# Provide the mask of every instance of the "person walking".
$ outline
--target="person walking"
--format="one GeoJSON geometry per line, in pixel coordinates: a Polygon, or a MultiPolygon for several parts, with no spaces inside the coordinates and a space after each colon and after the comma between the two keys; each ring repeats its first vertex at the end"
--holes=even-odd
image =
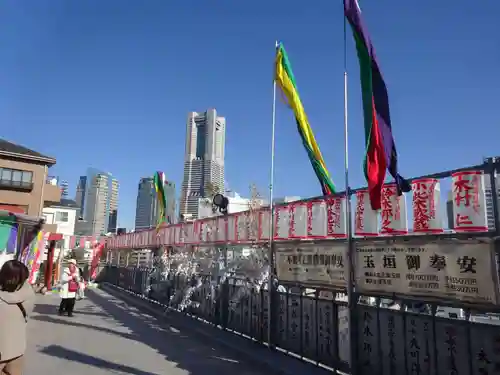
{"type": "Polygon", "coordinates": [[[63,315],[66,312],[69,317],[73,316],[73,313],[80,281],[79,269],[78,269],[76,260],[72,259],[68,262],[68,267],[64,268],[61,277],[61,283],[59,293],[61,300],[59,308],[59,315],[63,315]]]}
{"type": "Polygon", "coordinates": [[[26,349],[27,329],[27,323],[29,315],[33,310],[35,295],[33,288],[28,282],[29,272],[28,268],[21,262],[17,260],[10,260],[5,263],[0,270],[0,374],[17,375],[22,375],[23,371],[23,362],[26,349]]]}

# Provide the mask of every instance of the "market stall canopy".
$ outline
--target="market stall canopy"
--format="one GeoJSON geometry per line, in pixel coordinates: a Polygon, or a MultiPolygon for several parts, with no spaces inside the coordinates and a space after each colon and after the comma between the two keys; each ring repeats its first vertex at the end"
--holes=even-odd
{"type": "Polygon", "coordinates": [[[0,209],[0,253],[16,254],[16,253],[34,238],[41,229],[44,222],[44,219],[40,217],[34,217],[6,210],[0,209]]]}

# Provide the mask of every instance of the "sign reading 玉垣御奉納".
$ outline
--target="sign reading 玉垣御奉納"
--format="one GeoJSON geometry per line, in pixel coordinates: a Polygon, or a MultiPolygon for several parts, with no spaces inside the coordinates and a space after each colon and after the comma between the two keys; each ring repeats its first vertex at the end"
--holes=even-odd
{"type": "Polygon", "coordinates": [[[325,245],[307,244],[276,244],[276,262],[278,279],[281,281],[296,282],[312,285],[330,285],[342,288],[346,287],[345,273],[347,258],[347,244],[334,244],[325,245]]]}
{"type": "Polygon", "coordinates": [[[359,292],[370,292],[439,298],[469,302],[492,304],[497,303],[498,280],[494,273],[494,247],[492,243],[483,243],[476,241],[440,241],[426,244],[383,244],[357,245],[355,249],[356,253],[355,257],[356,287],[359,292]]]}

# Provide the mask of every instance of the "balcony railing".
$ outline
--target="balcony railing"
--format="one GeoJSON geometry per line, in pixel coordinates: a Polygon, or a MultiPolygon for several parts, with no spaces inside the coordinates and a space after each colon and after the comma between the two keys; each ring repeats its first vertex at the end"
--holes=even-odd
{"type": "Polygon", "coordinates": [[[0,189],[5,189],[12,190],[29,192],[32,191],[33,187],[33,183],[31,182],[16,181],[4,179],[0,179],[0,189]]]}

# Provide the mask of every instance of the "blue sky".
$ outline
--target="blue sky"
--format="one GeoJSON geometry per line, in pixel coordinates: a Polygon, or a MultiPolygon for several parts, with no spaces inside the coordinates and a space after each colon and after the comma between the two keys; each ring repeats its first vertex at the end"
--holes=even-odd
{"type": "MultiPolygon", "coordinates": [[[[90,166],[112,172],[121,182],[119,224],[128,227],[133,225],[138,178],[162,171],[181,188],[187,112],[214,107],[227,119],[226,150],[226,179],[231,189],[247,195],[249,183],[256,183],[266,195],[269,181],[273,57],[275,39],[281,39],[287,48],[306,110],[334,182],[343,188],[343,2],[322,0],[311,3],[295,0],[216,1],[116,0],[41,0],[35,1],[3,0],[0,6],[0,136],[58,158],[52,173],[68,180],[73,194],[77,179],[90,166]]],[[[366,1],[360,2],[389,90],[392,118],[402,174],[407,177],[479,163],[483,156],[500,154],[499,74],[497,69],[500,59],[500,36],[497,25],[500,3],[495,1],[396,1],[392,0],[366,1]]],[[[297,135],[291,111],[277,103],[275,195],[313,196],[322,193],[297,135]]],[[[354,188],[363,184],[362,164],[364,146],[358,68],[352,37],[348,34],[349,107],[351,184],[354,188]]]]}

